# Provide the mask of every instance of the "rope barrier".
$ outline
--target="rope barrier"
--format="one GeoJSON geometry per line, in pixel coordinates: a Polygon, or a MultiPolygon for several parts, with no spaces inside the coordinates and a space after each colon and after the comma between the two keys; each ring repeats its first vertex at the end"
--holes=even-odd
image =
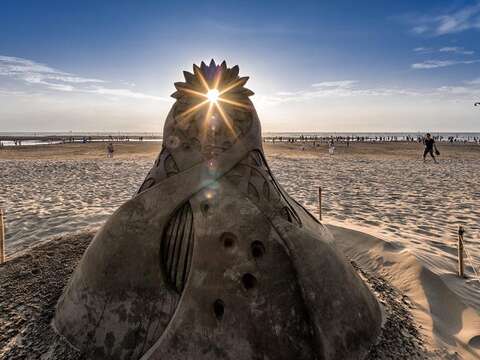
{"type": "Polygon", "coordinates": [[[476,269],[473,263],[473,260],[469,252],[468,251],[464,245],[464,250],[466,254],[468,259],[469,259],[470,265],[472,268],[474,273],[477,280],[478,281],[480,282],[480,278],[476,269]]]}
{"type": "Polygon", "coordinates": [[[463,253],[465,253],[472,269],[475,276],[476,280],[480,282],[480,278],[473,262],[473,259],[468,250],[466,249],[463,235],[464,235],[465,231],[463,227],[463,226],[460,225],[458,229],[458,246],[459,254],[458,252],[459,260],[459,274],[462,278],[464,276],[463,271],[463,253]]]}

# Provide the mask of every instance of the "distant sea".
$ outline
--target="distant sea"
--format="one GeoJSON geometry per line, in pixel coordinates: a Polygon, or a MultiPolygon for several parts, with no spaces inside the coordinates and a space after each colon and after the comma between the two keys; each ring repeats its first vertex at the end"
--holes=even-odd
{"type": "MultiPolygon", "coordinates": [[[[159,141],[163,140],[163,134],[158,132],[0,132],[0,139],[7,137],[38,137],[38,140],[28,140],[22,141],[22,145],[35,145],[46,144],[40,138],[48,136],[69,137],[90,137],[88,136],[120,137],[126,140],[138,140],[139,137],[144,137],[144,141],[159,141]]],[[[337,137],[339,136],[344,137],[348,136],[353,137],[364,137],[368,138],[383,137],[390,138],[395,137],[399,140],[404,140],[408,137],[416,138],[426,133],[422,132],[415,132],[410,132],[263,132],[262,137],[273,137],[296,138],[303,136],[308,137],[337,137]]],[[[434,137],[441,137],[445,140],[452,137],[460,141],[472,141],[480,138],[480,132],[430,132],[434,137]]],[[[2,141],[4,146],[14,146],[14,141],[2,141]]],[[[47,143],[60,143],[60,141],[51,141],[47,143]]]]}

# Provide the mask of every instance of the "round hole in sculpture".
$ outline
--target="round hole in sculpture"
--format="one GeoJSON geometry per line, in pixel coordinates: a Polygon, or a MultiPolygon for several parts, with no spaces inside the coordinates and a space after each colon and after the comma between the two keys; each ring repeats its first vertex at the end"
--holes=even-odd
{"type": "Polygon", "coordinates": [[[210,207],[208,203],[209,202],[204,202],[200,205],[202,213],[205,215],[207,215],[208,212],[210,207]]]}
{"type": "Polygon", "coordinates": [[[250,274],[251,273],[247,273],[242,276],[242,283],[245,289],[248,290],[249,290],[255,287],[257,282],[257,280],[254,275],[250,274]]]}
{"type": "Polygon", "coordinates": [[[256,258],[261,258],[265,253],[265,248],[262,242],[258,241],[254,241],[251,245],[251,252],[253,257],[256,258]]]}
{"type": "Polygon", "coordinates": [[[213,308],[215,315],[215,316],[217,319],[218,320],[222,320],[224,313],[224,303],[222,300],[218,299],[214,302],[213,307],[213,308]]]}
{"type": "Polygon", "coordinates": [[[232,233],[225,232],[227,233],[223,233],[221,237],[221,241],[226,249],[231,249],[234,247],[236,238],[232,233]]]}

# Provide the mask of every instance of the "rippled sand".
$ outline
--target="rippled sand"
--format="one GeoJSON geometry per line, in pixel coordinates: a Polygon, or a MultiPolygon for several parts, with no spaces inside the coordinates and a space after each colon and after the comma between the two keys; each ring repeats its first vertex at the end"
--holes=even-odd
{"type": "Polygon", "coordinates": [[[451,260],[456,259],[456,244],[458,225],[463,225],[467,231],[465,238],[466,246],[475,260],[480,260],[480,181],[480,160],[444,160],[437,165],[430,163],[424,164],[417,160],[367,160],[302,158],[289,158],[275,155],[270,158],[270,164],[286,189],[290,193],[313,213],[318,215],[318,186],[322,186],[322,218],[328,222],[341,222],[361,226],[387,238],[407,244],[416,250],[419,255],[427,257],[432,251],[441,256],[451,260]]]}
{"type": "Polygon", "coordinates": [[[6,235],[6,251],[10,254],[53,235],[75,231],[84,227],[93,227],[102,224],[113,211],[127,199],[133,195],[148,170],[150,162],[145,160],[140,162],[129,161],[85,160],[50,161],[42,160],[26,160],[22,161],[0,161],[2,168],[0,178],[2,184],[0,191],[1,206],[5,209],[6,235]]]}

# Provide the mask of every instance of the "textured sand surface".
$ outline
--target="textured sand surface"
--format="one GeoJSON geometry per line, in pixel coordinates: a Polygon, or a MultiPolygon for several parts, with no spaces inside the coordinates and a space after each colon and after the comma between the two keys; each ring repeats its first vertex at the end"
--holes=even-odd
{"type": "Polygon", "coordinates": [[[392,242],[357,231],[338,227],[330,226],[337,242],[348,258],[352,259],[363,269],[385,279],[408,298],[408,304],[415,320],[420,326],[420,331],[427,339],[427,348],[432,349],[440,349],[444,351],[443,355],[437,358],[442,359],[449,358],[474,359],[480,359],[479,335],[480,331],[480,319],[478,308],[469,305],[465,299],[451,290],[441,275],[436,274],[424,263],[415,256],[409,247],[397,242],[392,242]]]}
{"type": "Polygon", "coordinates": [[[50,236],[73,231],[88,226],[94,226],[102,224],[113,211],[135,193],[149,169],[152,161],[117,160],[111,161],[103,160],[12,160],[0,161],[0,181],[2,185],[0,189],[1,206],[5,209],[6,235],[7,254],[11,254],[50,236]]]}
{"type": "MultiPolygon", "coordinates": [[[[291,195],[316,215],[318,206],[318,185],[323,188],[323,219],[330,224],[339,224],[374,235],[383,242],[369,241],[368,237],[354,236],[342,241],[351,258],[360,258],[363,267],[383,270],[385,276],[409,296],[416,308],[413,312],[415,319],[421,323],[424,334],[430,338],[429,344],[457,351],[465,358],[480,358],[480,283],[474,275],[467,258],[467,280],[456,277],[456,233],[459,223],[466,227],[465,245],[478,269],[480,262],[480,181],[480,146],[461,145],[441,146],[442,155],[438,165],[428,162],[424,164],[419,158],[422,149],[420,144],[355,144],[348,149],[338,145],[336,155],[327,156],[325,147],[313,148],[296,144],[276,146],[266,145],[268,161],[276,177],[291,195]]],[[[11,256],[52,236],[102,224],[119,205],[132,196],[148,171],[159,148],[159,144],[119,145],[114,159],[105,159],[103,145],[89,144],[85,145],[58,146],[0,151],[0,206],[6,210],[7,236],[7,254],[11,256]]]]}

